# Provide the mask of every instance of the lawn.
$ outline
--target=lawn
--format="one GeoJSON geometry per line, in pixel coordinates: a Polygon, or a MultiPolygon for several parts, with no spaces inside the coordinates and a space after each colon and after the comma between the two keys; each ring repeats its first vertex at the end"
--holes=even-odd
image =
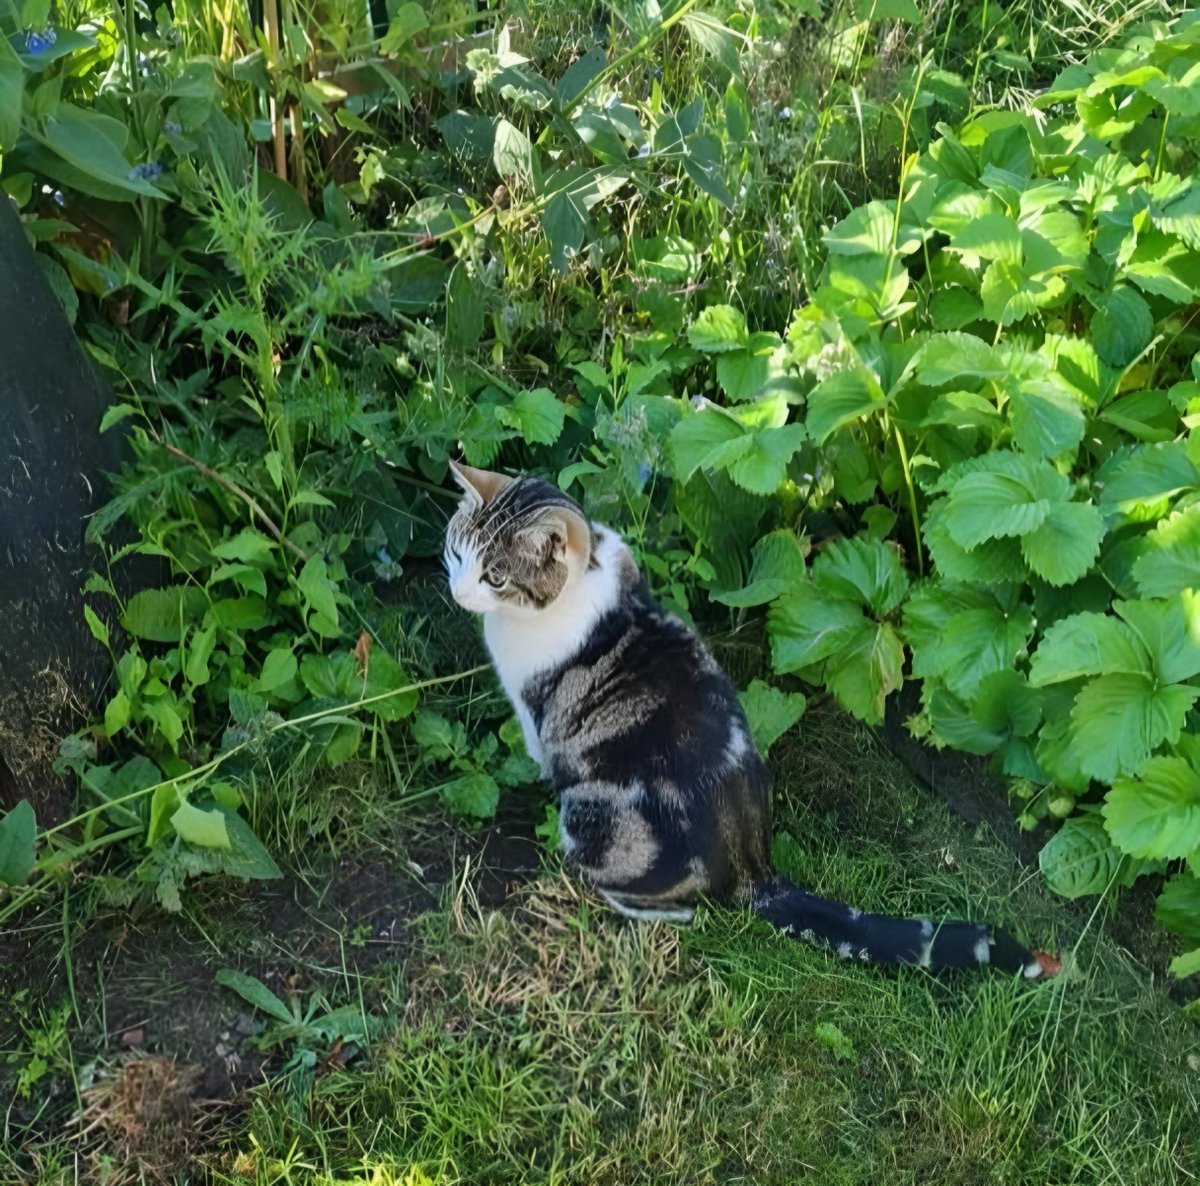
{"type": "Polygon", "coordinates": [[[26,257],[114,397],[98,426],[125,450],[103,506],[77,531],[97,683],[76,688],[46,667],[34,758],[12,761],[21,729],[0,731],[0,1182],[28,1185],[184,1183],[400,1186],[612,1184],[1170,1186],[1200,1178],[1200,589],[1200,20],[1156,1],[828,0],[392,2],[104,4],[0,3],[0,182],[33,250],[26,257]],[[552,479],[625,536],[658,597],[707,637],[739,687],[775,777],[775,861],[796,882],[867,910],[994,921],[1063,962],[1046,981],[886,970],[833,960],[728,907],[706,903],[689,929],[617,919],[561,863],[555,816],[468,615],[451,604],[438,564],[450,460],[552,479]]]}

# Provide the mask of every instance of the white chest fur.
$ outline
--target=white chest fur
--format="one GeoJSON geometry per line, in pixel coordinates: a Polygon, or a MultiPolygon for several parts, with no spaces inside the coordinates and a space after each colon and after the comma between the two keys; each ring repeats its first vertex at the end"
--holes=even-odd
{"type": "Polygon", "coordinates": [[[499,679],[521,722],[530,755],[540,762],[541,752],[529,710],[521,698],[521,691],[532,676],[558,665],[580,649],[600,618],[619,601],[622,585],[621,574],[629,562],[627,546],[612,530],[596,527],[596,567],[583,571],[548,608],[527,617],[495,612],[484,615],[484,637],[499,679]]]}

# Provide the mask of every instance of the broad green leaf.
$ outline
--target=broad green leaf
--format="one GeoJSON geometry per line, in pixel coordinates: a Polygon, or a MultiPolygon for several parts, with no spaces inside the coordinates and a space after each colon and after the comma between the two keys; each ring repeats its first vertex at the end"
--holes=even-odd
{"type": "Polygon", "coordinates": [[[541,216],[542,227],[549,246],[551,265],[562,275],[568,271],[572,259],[582,246],[588,233],[589,221],[585,208],[566,191],[559,191],[549,199],[541,216]]]}
{"type": "Polygon", "coordinates": [[[686,12],[681,23],[701,50],[718,61],[728,72],[735,73],[739,65],[738,42],[741,38],[714,16],[700,12],[686,12]]]}
{"type": "Polygon", "coordinates": [[[1014,219],[1010,215],[999,213],[988,213],[965,224],[951,235],[950,249],[970,254],[986,260],[997,260],[1014,265],[1019,265],[1022,257],[1020,232],[1014,219]]]}
{"type": "Polygon", "coordinates": [[[22,799],[0,819],[0,884],[11,886],[21,885],[26,882],[35,865],[36,821],[34,810],[28,801],[22,799]]]}
{"type": "MultiPolygon", "coordinates": [[[[130,200],[136,195],[163,200],[167,195],[141,177],[124,154],[129,137],[128,129],[119,121],[96,111],[61,102],[42,122],[35,138],[68,166],[71,174],[63,174],[59,179],[103,199],[130,200]]],[[[60,176],[53,162],[39,158],[39,164],[54,176],[60,176]]]]}
{"type": "Polygon", "coordinates": [[[1035,380],[1021,385],[1011,394],[1010,409],[1014,442],[1021,450],[1034,456],[1052,458],[1077,448],[1083,436],[1085,421],[1081,406],[1073,394],[1057,383],[1035,380]]]}
{"type": "Polygon", "coordinates": [[[1146,597],[1169,597],[1185,590],[1200,588],[1200,504],[1175,513],[1163,520],[1144,538],[1144,549],[1133,564],[1133,576],[1142,595],[1146,597]]]}
{"type": "Polygon", "coordinates": [[[1115,601],[1114,608],[1138,636],[1149,654],[1154,675],[1163,683],[1179,683],[1200,674],[1200,597],[1189,592],[1166,600],[1115,601]]]}
{"type": "Polygon", "coordinates": [[[749,583],[740,590],[713,594],[713,600],[738,608],[765,604],[783,594],[806,577],[804,554],[800,541],[792,530],[778,529],[761,537],[752,548],[752,562],[749,583]]]}
{"type": "Polygon", "coordinates": [[[792,591],[774,603],[768,613],[768,634],[770,638],[774,669],[781,674],[798,670],[834,655],[856,639],[868,624],[859,606],[848,599],[836,598],[809,581],[795,587],[792,591]]]}
{"type": "Polygon", "coordinates": [[[939,288],[932,294],[929,304],[929,314],[934,329],[943,331],[957,330],[981,318],[983,313],[982,305],[977,295],[958,285],[954,285],[946,288],[939,288]]]}
{"type": "Polygon", "coordinates": [[[965,609],[951,616],[931,656],[927,647],[924,665],[934,664],[951,692],[969,703],[986,676],[1013,668],[1033,629],[1032,613],[1027,606],[1019,606],[1010,613],[993,604],[989,607],[965,609]]]}
{"type": "Polygon", "coordinates": [[[202,685],[207,683],[210,677],[208,662],[214,650],[217,632],[216,625],[201,629],[197,628],[193,633],[184,659],[183,672],[186,679],[194,685],[202,685]]]}
{"type": "Polygon", "coordinates": [[[1134,631],[1114,616],[1085,611],[1063,619],[1047,627],[1031,662],[1030,681],[1035,686],[1071,681],[1086,676],[1117,673],[1149,676],[1151,669],[1150,656],[1134,631]]]}
{"type": "Polygon", "coordinates": [[[105,734],[110,740],[116,737],[129,721],[131,713],[131,704],[123,689],[118,689],[105,707],[104,716],[104,722],[105,734]]]}
{"type": "Polygon", "coordinates": [[[383,696],[387,693],[397,693],[375,701],[366,707],[383,721],[396,721],[408,716],[415,710],[419,696],[418,692],[411,688],[412,680],[397,661],[386,650],[376,649],[371,654],[366,685],[362,695],[366,698],[383,696]]]}
{"type": "Polygon", "coordinates": [[[264,533],[253,528],[244,528],[231,538],[222,541],[213,547],[213,555],[223,560],[240,562],[262,568],[268,567],[273,563],[278,545],[264,533]]]}
{"type": "Polygon", "coordinates": [[[1021,536],[1021,551],[1031,570],[1050,584],[1056,586],[1070,585],[1083,578],[1092,567],[1098,554],[1104,530],[1103,518],[1098,508],[1089,503],[1062,502],[1053,504],[1050,512],[1039,527],[1021,536]]]}
{"type": "Polygon", "coordinates": [[[208,810],[199,809],[184,799],[171,817],[171,822],[177,834],[186,842],[205,848],[230,849],[231,845],[224,815],[218,809],[208,810]]]}
{"type": "Polygon", "coordinates": [[[876,377],[863,367],[837,372],[820,382],[808,395],[806,424],[815,441],[822,445],[837,430],[874,412],[885,411],[887,404],[881,387],[876,377]]]}
{"type": "Polygon", "coordinates": [[[487,772],[475,771],[442,786],[439,793],[446,806],[457,815],[489,820],[494,815],[499,799],[499,786],[487,772]]]}
{"type": "Polygon", "coordinates": [[[765,756],[774,742],[795,725],[805,711],[806,699],[801,693],[786,692],[756,678],[740,696],[740,700],[747,717],[754,742],[760,754],[765,756]]]}
{"type": "Polygon", "coordinates": [[[711,305],[702,310],[688,330],[688,341],[693,348],[707,354],[732,351],[746,346],[750,339],[744,315],[734,307],[727,305],[711,305]]]}
{"type": "Polygon", "coordinates": [[[743,349],[719,353],[716,360],[717,381],[728,399],[735,401],[748,399],[759,393],[766,385],[771,376],[771,356],[779,344],[779,336],[769,333],[755,333],[750,336],[747,346],[743,349]]]}
{"type": "Polygon", "coordinates": [[[269,692],[291,681],[297,675],[298,665],[295,655],[290,647],[280,647],[274,649],[267,654],[259,677],[254,686],[254,691],[269,692]]]}
{"type": "Polygon", "coordinates": [[[193,586],[174,585],[163,588],[141,590],[130,598],[120,618],[122,626],[134,637],[161,643],[178,643],[188,627],[196,623],[204,612],[207,602],[203,591],[193,586]]]}
{"type": "Polygon", "coordinates": [[[1200,943],[1200,878],[1189,874],[1179,874],[1167,882],[1157,900],[1155,918],[1160,925],[1190,941],[1200,943]]]}
{"type": "MultiPolygon", "coordinates": [[[[867,255],[887,256],[892,252],[895,229],[895,202],[872,201],[854,209],[823,237],[829,254],[846,256],[867,255]]],[[[906,236],[897,243],[898,254],[905,254],[919,246],[919,239],[906,236]]]]}
{"type": "Polygon", "coordinates": [[[1153,317],[1145,300],[1134,289],[1119,285],[1100,302],[1091,323],[1091,340],[1100,358],[1112,366],[1123,367],[1132,362],[1149,343],[1153,332],[1153,317]]]}
{"type": "Polygon", "coordinates": [[[839,598],[858,600],[878,618],[888,614],[899,605],[908,589],[908,581],[899,552],[895,547],[876,539],[851,538],[832,541],[813,562],[811,575],[815,584],[839,598]]]}
{"type": "Polygon", "coordinates": [[[576,59],[554,86],[555,96],[563,110],[568,110],[585,90],[605,68],[606,60],[604,52],[594,48],[576,59]]]}
{"type": "Polygon", "coordinates": [[[326,563],[320,555],[310,557],[305,563],[297,579],[298,586],[308,606],[312,611],[336,626],[338,622],[338,613],[334,583],[328,578],[326,563]]]}
{"type": "Polygon", "coordinates": [[[24,67],[6,36],[0,36],[0,155],[9,152],[15,145],[20,132],[22,111],[22,98],[25,87],[26,75],[24,67]]]}
{"type": "Polygon", "coordinates": [[[1070,899],[1106,892],[1117,885],[1121,856],[1113,847],[1100,819],[1092,814],[1066,820],[1056,834],[1044,845],[1039,854],[1039,867],[1048,886],[1053,892],[1070,899]]]}
{"type": "Polygon", "coordinates": [[[85,620],[93,637],[105,647],[109,646],[109,632],[106,625],[89,605],[84,604],[83,609],[85,620]]]}
{"type": "MultiPolygon", "coordinates": [[[[230,846],[229,851],[220,853],[221,870],[233,876],[258,880],[274,880],[282,877],[282,872],[245,820],[229,805],[218,802],[214,810],[224,818],[230,846]]],[[[220,784],[211,789],[216,798],[220,784]]]]}
{"type": "Polygon", "coordinates": [[[172,781],[159,784],[152,793],[146,843],[147,847],[152,847],[172,831],[171,817],[180,806],[180,798],[176,781],[172,781]]]}
{"type": "Polygon", "coordinates": [[[709,463],[725,469],[733,480],[744,489],[757,495],[766,496],[773,494],[786,476],[788,463],[806,439],[807,433],[803,424],[793,423],[774,428],[767,428],[721,447],[710,454],[709,463]],[[721,454],[723,449],[730,449],[744,444],[726,463],[721,454]]]}
{"type": "Polygon", "coordinates": [[[685,414],[671,432],[668,447],[671,455],[673,472],[677,481],[686,482],[699,469],[706,464],[706,460],[716,448],[743,437],[745,431],[736,421],[714,408],[704,407],[685,414]]]}
{"type": "MultiPolygon", "coordinates": [[[[1109,783],[1140,768],[1161,744],[1177,742],[1187,713],[1200,695],[1200,689],[1176,685],[1157,685],[1155,680],[1145,675],[1118,673],[1101,675],[1084,686],[1077,695],[1071,717],[1074,733],[1072,741],[1082,771],[1098,781],[1109,783]]],[[[1200,846],[1200,835],[1190,847],[1200,846]]]]}
{"type": "Polygon", "coordinates": [[[532,186],[534,177],[533,160],[533,147],[528,137],[505,118],[501,118],[496,125],[493,149],[493,163],[502,180],[512,180],[524,186],[532,186]]]}
{"type": "Polygon", "coordinates": [[[1055,503],[1064,501],[1065,479],[1047,467],[1036,466],[1032,461],[1023,464],[1013,455],[995,454],[995,461],[1005,460],[1005,464],[964,474],[950,493],[945,511],[947,530],[960,547],[970,550],[990,539],[1025,535],[1040,527],[1047,519],[1055,503]]]}
{"type": "Polygon", "coordinates": [[[1200,473],[1190,458],[1184,441],[1173,441],[1168,443],[1136,446],[1125,456],[1116,458],[1104,466],[1100,476],[1102,483],[1100,504],[1127,510],[1140,504],[1153,503],[1184,491],[1200,488],[1200,473]]]}
{"type": "Polygon", "coordinates": [[[1169,970],[1172,975],[1180,978],[1200,973],[1200,947],[1174,958],[1169,966],[1169,970]]]}
{"type": "Polygon", "coordinates": [[[1102,811],[1109,833],[1117,847],[1131,856],[1148,859],[1173,859],[1185,857],[1200,848],[1200,776],[1182,757],[1164,756],[1150,759],[1137,771],[1137,776],[1117,779],[1107,794],[1102,811]]]}
{"type": "Polygon", "coordinates": [[[930,337],[921,348],[916,364],[917,374],[922,383],[931,386],[940,386],[952,382],[962,386],[964,378],[1004,380],[1009,376],[1009,368],[1002,356],[990,345],[972,334],[949,332],[930,337]]]}
{"type": "Polygon", "coordinates": [[[886,697],[903,685],[904,647],[890,623],[877,624],[864,621],[854,638],[826,662],[824,673],[825,682],[841,706],[870,724],[882,724],[886,697]]]}
{"type": "Polygon", "coordinates": [[[1020,540],[1012,538],[989,540],[970,550],[962,548],[950,534],[946,513],[949,499],[943,498],[930,505],[921,529],[926,547],[938,571],[948,580],[986,584],[1000,584],[1027,579],[1028,569],[1021,552],[1020,540]]]}
{"type": "Polygon", "coordinates": [[[232,968],[221,968],[216,975],[217,983],[232,990],[254,1007],[285,1024],[294,1025],[297,1019],[292,1012],[275,994],[256,978],[232,968]]]}
{"type": "Polygon", "coordinates": [[[566,406],[556,398],[553,392],[544,387],[533,390],[520,392],[508,407],[497,407],[495,411],[497,420],[509,427],[517,429],[527,443],[535,445],[552,445],[561,434],[565,420],[566,406]]]}

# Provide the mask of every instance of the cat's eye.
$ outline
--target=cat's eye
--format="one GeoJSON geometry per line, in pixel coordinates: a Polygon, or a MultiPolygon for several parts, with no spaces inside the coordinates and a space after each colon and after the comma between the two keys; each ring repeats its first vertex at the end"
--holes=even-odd
{"type": "Polygon", "coordinates": [[[493,588],[499,588],[505,583],[504,578],[500,571],[495,568],[489,568],[484,570],[483,575],[483,579],[486,584],[493,588]]]}

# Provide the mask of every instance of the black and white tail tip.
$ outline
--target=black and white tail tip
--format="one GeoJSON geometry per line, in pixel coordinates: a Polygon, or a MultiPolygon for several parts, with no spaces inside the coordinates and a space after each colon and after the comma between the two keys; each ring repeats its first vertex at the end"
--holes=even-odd
{"type": "Polygon", "coordinates": [[[885,965],[909,964],[934,970],[991,966],[1032,980],[1054,971],[1053,961],[1041,959],[1001,928],[961,921],[946,921],[936,925],[925,920],[874,914],[811,894],[780,877],[770,877],[757,885],[751,903],[756,914],[797,939],[826,948],[844,958],[885,965]]]}

